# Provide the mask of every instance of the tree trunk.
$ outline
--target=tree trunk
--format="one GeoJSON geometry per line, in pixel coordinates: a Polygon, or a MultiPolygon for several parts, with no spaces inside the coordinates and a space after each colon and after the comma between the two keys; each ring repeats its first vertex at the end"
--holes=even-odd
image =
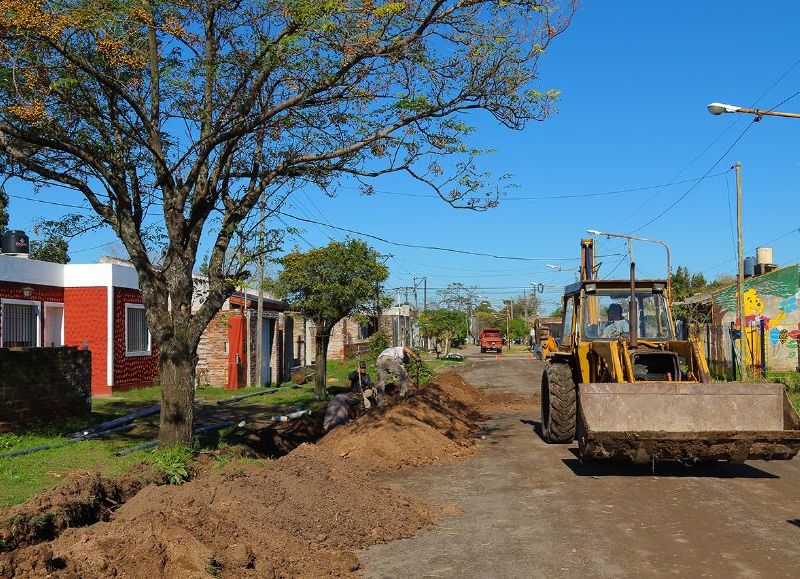
{"type": "Polygon", "coordinates": [[[321,400],[325,398],[327,393],[327,389],[326,385],[327,379],[326,365],[327,359],[327,350],[329,339],[328,330],[322,332],[318,332],[315,337],[315,346],[316,350],[315,361],[316,367],[314,392],[316,398],[321,400]]]}
{"type": "Polygon", "coordinates": [[[445,344],[444,357],[446,358],[450,351],[452,336],[449,334],[445,334],[444,340],[445,344]]]}
{"type": "Polygon", "coordinates": [[[192,351],[183,344],[175,341],[158,344],[160,354],[159,375],[161,386],[161,405],[159,439],[159,446],[166,447],[181,444],[191,445],[193,441],[194,409],[194,390],[197,359],[196,351],[192,351]]]}
{"type": "Polygon", "coordinates": [[[139,277],[152,339],[159,354],[159,380],[161,387],[161,406],[159,436],[159,446],[163,448],[180,444],[193,445],[195,377],[198,358],[197,349],[202,333],[218,309],[218,305],[224,297],[208,295],[202,317],[192,316],[193,282],[189,260],[176,251],[172,251],[165,258],[167,265],[155,276],[149,277],[140,273],[139,277]]]}

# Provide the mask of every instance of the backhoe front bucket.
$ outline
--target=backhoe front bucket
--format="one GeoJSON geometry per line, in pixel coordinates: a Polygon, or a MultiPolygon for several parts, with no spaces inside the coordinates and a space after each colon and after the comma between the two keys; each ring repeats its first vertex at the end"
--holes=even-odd
{"type": "Polygon", "coordinates": [[[634,383],[591,383],[578,385],[580,421],[578,432],[579,448],[582,458],[616,460],[644,463],[654,460],[677,460],[689,463],[712,460],[720,460],[738,463],[754,459],[792,459],[800,449],[800,418],[789,401],[781,384],[735,383],[638,382],[634,383]]]}

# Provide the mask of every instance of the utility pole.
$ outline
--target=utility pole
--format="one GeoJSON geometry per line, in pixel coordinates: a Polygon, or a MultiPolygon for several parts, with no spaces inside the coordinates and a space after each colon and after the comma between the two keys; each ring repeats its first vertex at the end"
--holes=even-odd
{"type": "MultiPolygon", "coordinates": [[[[255,378],[256,382],[259,387],[263,385],[262,365],[263,361],[263,315],[264,297],[263,293],[264,277],[264,249],[265,227],[265,199],[262,193],[259,210],[260,226],[259,224],[258,267],[258,289],[257,302],[256,325],[256,367],[255,378]]],[[[250,364],[249,357],[247,361],[248,367],[250,364]]]]}
{"type": "MultiPolygon", "coordinates": [[[[509,308],[507,305],[506,309],[507,333],[506,332],[507,342],[507,348],[510,352],[512,341],[510,334],[510,321],[509,308]]],[[[508,301],[513,309],[513,304],[512,300],[508,301]]],[[[513,316],[513,312],[511,315],[513,316]]]]}
{"type": "Polygon", "coordinates": [[[741,162],[737,161],[734,166],[735,170],[736,178],[737,212],[737,241],[738,263],[738,282],[737,286],[738,302],[738,315],[740,319],[740,346],[739,350],[740,358],[740,380],[747,380],[748,372],[745,356],[746,325],[745,318],[744,291],[744,244],[743,240],[742,201],[741,162]]]}
{"type": "Polygon", "coordinates": [[[523,294],[525,306],[524,312],[524,316],[526,324],[528,323],[528,298],[525,287],[524,289],[523,287],[523,294]]]}
{"type": "Polygon", "coordinates": [[[427,311],[427,276],[426,276],[424,277],[423,278],[423,311],[427,311]]]}
{"type": "Polygon", "coordinates": [[[246,354],[247,361],[246,368],[246,383],[248,386],[252,385],[252,364],[250,363],[252,359],[252,346],[251,323],[252,313],[249,307],[248,289],[246,285],[243,288],[243,299],[244,306],[243,310],[245,319],[246,354]]]}

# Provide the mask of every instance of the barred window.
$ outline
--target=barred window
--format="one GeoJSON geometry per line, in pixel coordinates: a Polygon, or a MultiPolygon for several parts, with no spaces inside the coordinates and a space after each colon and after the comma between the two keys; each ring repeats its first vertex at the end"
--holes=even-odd
{"type": "Polygon", "coordinates": [[[150,354],[150,338],[146,322],[144,306],[140,304],[126,304],[125,308],[126,352],[127,355],[146,355],[150,354]]]}
{"type": "Polygon", "coordinates": [[[4,303],[2,305],[2,346],[7,347],[35,347],[39,345],[38,324],[39,307],[35,304],[21,303],[4,303]]]}

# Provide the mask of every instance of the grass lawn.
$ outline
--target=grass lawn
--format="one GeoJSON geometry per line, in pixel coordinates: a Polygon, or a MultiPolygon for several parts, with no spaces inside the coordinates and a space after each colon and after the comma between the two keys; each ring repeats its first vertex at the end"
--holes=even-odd
{"type": "MultiPolygon", "coordinates": [[[[160,403],[160,388],[152,387],[118,393],[111,397],[97,397],[93,399],[92,413],[89,418],[31,431],[22,435],[10,434],[0,435],[0,454],[11,451],[47,444],[64,445],[22,456],[0,458],[0,509],[24,502],[36,493],[59,484],[69,472],[97,472],[108,475],[119,475],[134,464],[153,458],[153,450],[140,451],[123,457],[114,456],[117,451],[147,441],[157,435],[158,415],[138,420],[133,432],[117,434],[101,440],[90,440],[67,444],[66,434],[160,403]]],[[[284,407],[313,405],[313,382],[297,388],[287,388],[278,392],[244,399],[229,406],[219,406],[220,409],[238,408],[247,413],[247,407],[256,412],[276,411],[284,407]]],[[[256,392],[263,388],[249,387],[233,391],[219,388],[206,387],[197,389],[196,398],[205,411],[213,412],[216,401],[236,395],[256,392]]],[[[347,375],[357,367],[358,359],[345,362],[329,361],[327,366],[329,387],[349,387],[347,375]]],[[[225,443],[227,436],[233,431],[229,429],[200,438],[200,448],[212,448],[225,443]]],[[[459,361],[433,359],[424,361],[428,370],[422,374],[423,380],[441,368],[462,365],[459,361]]],[[[373,380],[378,379],[374,361],[367,359],[368,371],[373,380]]],[[[416,378],[413,366],[410,370],[412,379],[416,378]]]]}
{"type": "Polygon", "coordinates": [[[768,373],[767,381],[781,383],[785,385],[790,399],[795,408],[800,412],[800,372],[776,372],[774,373],[768,373]]]}
{"type": "MultiPolygon", "coordinates": [[[[20,456],[0,458],[0,509],[25,501],[39,491],[57,485],[68,472],[97,472],[109,475],[121,474],[132,465],[152,457],[153,450],[145,450],[121,457],[114,456],[117,451],[152,439],[157,431],[158,415],[138,421],[134,432],[117,434],[101,440],[88,440],[20,456]]],[[[47,444],[64,444],[68,441],[64,434],[127,414],[141,408],[160,402],[160,389],[155,387],[125,392],[113,397],[94,399],[92,415],[86,420],[71,422],[29,432],[22,435],[12,434],[0,435],[0,453],[47,444]]],[[[236,407],[246,412],[249,405],[251,410],[262,411],[297,405],[304,406],[313,401],[313,386],[309,385],[245,399],[219,409],[236,407]]],[[[261,388],[247,388],[234,391],[215,388],[202,388],[197,390],[197,400],[206,407],[218,400],[235,395],[254,392],[261,388]]],[[[224,443],[231,429],[203,437],[200,441],[200,448],[209,448],[224,443]]]]}

